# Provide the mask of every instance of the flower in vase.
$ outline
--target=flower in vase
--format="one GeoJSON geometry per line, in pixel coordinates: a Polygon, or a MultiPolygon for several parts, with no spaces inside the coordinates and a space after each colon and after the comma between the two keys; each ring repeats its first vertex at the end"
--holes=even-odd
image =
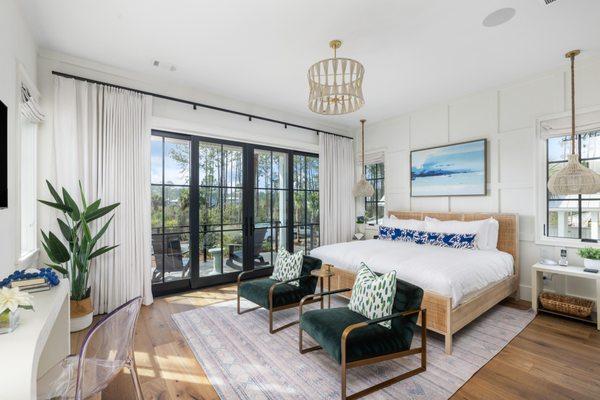
{"type": "Polygon", "coordinates": [[[31,310],[33,309],[32,298],[30,294],[25,292],[21,292],[18,288],[10,288],[4,287],[0,289],[0,314],[8,310],[12,312],[16,311],[18,308],[22,308],[31,310]]]}

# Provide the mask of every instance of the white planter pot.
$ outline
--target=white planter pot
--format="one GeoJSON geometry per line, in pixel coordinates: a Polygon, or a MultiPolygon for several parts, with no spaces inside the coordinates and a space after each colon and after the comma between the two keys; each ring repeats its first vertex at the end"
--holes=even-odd
{"type": "Polygon", "coordinates": [[[589,268],[600,269],[600,260],[586,259],[584,257],[584,267],[589,268]]]}
{"type": "Polygon", "coordinates": [[[89,296],[81,300],[70,300],[70,331],[74,332],[82,330],[88,327],[92,324],[93,318],[93,308],[91,300],[89,296]]]}
{"type": "Polygon", "coordinates": [[[70,332],[75,332],[80,331],[88,327],[92,324],[93,320],[93,312],[89,312],[91,313],[78,317],[71,317],[70,322],[70,332]]]}

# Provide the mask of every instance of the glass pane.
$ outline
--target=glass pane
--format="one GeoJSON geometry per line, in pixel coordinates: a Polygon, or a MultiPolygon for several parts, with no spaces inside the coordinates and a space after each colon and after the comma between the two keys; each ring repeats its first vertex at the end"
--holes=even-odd
{"type": "Polygon", "coordinates": [[[202,142],[199,145],[199,186],[220,186],[221,182],[221,145],[212,143],[202,142]]]}
{"type": "Polygon", "coordinates": [[[306,243],[308,252],[313,249],[319,246],[319,226],[317,225],[311,225],[313,226],[308,226],[306,227],[307,231],[306,243]]]}
{"type": "Polygon", "coordinates": [[[218,188],[211,188],[201,187],[199,190],[199,218],[200,230],[204,230],[203,225],[221,225],[221,205],[220,194],[222,189],[218,188]]]}
{"type": "Polygon", "coordinates": [[[381,221],[385,214],[384,211],[384,206],[382,203],[378,203],[377,208],[377,224],[381,223],[381,221]]]}
{"type": "Polygon", "coordinates": [[[224,194],[223,201],[223,224],[230,225],[238,225],[240,229],[242,224],[243,219],[242,194],[242,189],[235,189],[227,188],[222,190],[224,194]]]}
{"type": "Polygon", "coordinates": [[[275,226],[283,226],[287,225],[287,211],[288,209],[287,205],[288,197],[287,191],[283,190],[274,190],[272,193],[272,202],[273,206],[272,225],[275,226]]]}
{"type": "Polygon", "coordinates": [[[190,270],[189,233],[184,233],[182,234],[172,234],[164,235],[164,260],[163,264],[164,276],[164,282],[190,278],[190,270]]]}
{"type": "Polygon", "coordinates": [[[305,250],[306,239],[306,235],[307,231],[306,226],[295,226],[293,232],[293,251],[296,252],[300,250],[305,250]]]}
{"type": "Polygon", "coordinates": [[[294,219],[293,224],[306,224],[305,203],[305,198],[306,200],[305,192],[294,191],[294,219]]]}
{"type": "Polygon", "coordinates": [[[173,232],[180,231],[187,231],[189,228],[189,187],[170,187],[166,186],[164,189],[164,226],[165,230],[173,232]]]}
{"type": "Polygon", "coordinates": [[[272,155],[273,159],[272,178],[272,184],[273,188],[283,189],[288,187],[288,154],[284,153],[273,152],[272,155]]]}
{"type": "Polygon", "coordinates": [[[579,225],[578,202],[570,200],[559,201],[554,200],[549,201],[548,210],[548,236],[557,237],[574,238],[578,238],[579,233],[578,232],[579,225]]]}
{"type": "Polygon", "coordinates": [[[164,254],[163,235],[152,235],[152,260],[151,264],[152,272],[152,283],[162,283],[163,275],[163,270],[164,260],[163,258],[164,254]]]}
{"type": "Polygon", "coordinates": [[[254,216],[255,224],[265,224],[264,226],[270,225],[271,221],[271,191],[266,189],[255,189],[254,208],[254,216]]]}
{"type": "Polygon", "coordinates": [[[163,138],[158,136],[151,136],[151,183],[160,184],[162,183],[163,161],[163,153],[162,142],[163,138]]]}
{"type": "Polygon", "coordinates": [[[281,249],[287,249],[287,236],[288,228],[273,228],[271,232],[272,232],[273,238],[273,247],[274,253],[276,253],[281,249]]]}
{"type": "Polygon", "coordinates": [[[293,178],[294,184],[294,189],[303,189],[306,187],[305,164],[305,157],[300,155],[294,155],[294,163],[293,168],[294,174],[293,178]]]}
{"type": "Polygon", "coordinates": [[[243,236],[242,231],[229,231],[223,233],[224,269],[224,273],[239,271],[243,270],[243,236]]]}
{"type": "Polygon", "coordinates": [[[307,200],[307,223],[319,223],[319,192],[314,191],[306,192],[307,200]]]}
{"type": "Polygon", "coordinates": [[[235,187],[241,188],[243,185],[243,155],[242,148],[234,146],[230,146],[224,145],[223,150],[224,186],[235,187]]]}
{"type": "Polygon", "coordinates": [[[377,164],[367,164],[369,165],[365,165],[365,178],[368,179],[375,179],[377,176],[377,164]]]}
{"type": "Polygon", "coordinates": [[[254,158],[255,164],[255,188],[271,188],[271,152],[263,150],[255,150],[254,158]]]}
{"type": "Polygon", "coordinates": [[[599,223],[600,205],[600,201],[587,201],[583,200],[582,203],[582,238],[591,239],[599,239],[599,223]]]}
{"type": "Polygon", "coordinates": [[[152,185],[151,188],[151,221],[152,233],[161,233],[162,229],[163,207],[162,209],[163,204],[162,191],[162,186],[156,186],[152,185]]]}
{"type": "Polygon", "coordinates": [[[384,178],[385,174],[385,172],[384,163],[379,163],[378,166],[378,177],[380,178],[384,178]]]}
{"type": "Polygon", "coordinates": [[[384,180],[382,179],[380,179],[375,182],[375,186],[377,198],[377,201],[381,201],[384,200],[384,180]]]}
{"type": "Polygon", "coordinates": [[[375,224],[376,222],[376,203],[370,202],[366,202],[365,205],[365,219],[367,224],[375,224]]]}
{"type": "Polygon", "coordinates": [[[190,143],[188,140],[184,140],[169,138],[164,138],[164,183],[168,184],[183,185],[189,184],[190,156],[190,143]]]}
{"type": "Polygon", "coordinates": [[[315,157],[306,157],[307,169],[307,189],[314,190],[319,190],[319,159],[315,157]]]}
{"type": "Polygon", "coordinates": [[[261,226],[254,229],[253,250],[253,259],[255,268],[265,267],[266,266],[271,265],[272,237],[272,231],[270,227],[265,226],[261,226]]]}
{"type": "Polygon", "coordinates": [[[221,244],[221,232],[205,232],[201,231],[199,235],[199,272],[200,276],[214,275],[223,273],[223,250],[221,244]]]}
{"type": "Polygon", "coordinates": [[[548,150],[548,161],[562,161],[567,159],[567,157],[571,152],[571,140],[570,136],[563,136],[551,138],[547,140],[548,150]]]}
{"type": "Polygon", "coordinates": [[[580,136],[581,140],[581,158],[600,158],[600,131],[596,132],[588,133],[580,136]]]}

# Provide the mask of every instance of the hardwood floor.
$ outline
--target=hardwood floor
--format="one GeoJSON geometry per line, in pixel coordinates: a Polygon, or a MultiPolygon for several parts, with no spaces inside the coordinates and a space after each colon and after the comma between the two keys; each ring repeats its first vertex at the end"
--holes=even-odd
{"type": "MultiPolygon", "coordinates": [[[[600,332],[589,325],[539,314],[533,322],[493,359],[473,376],[452,398],[456,400],[469,399],[554,399],[600,399],[600,332]]],[[[187,399],[199,400],[218,399],[204,372],[172,321],[171,314],[235,298],[235,286],[231,285],[157,298],[152,306],[142,308],[136,333],[135,354],[145,399],[159,399],[164,400],[187,399]]],[[[136,399],[129,374],[122,372],[102,393],[102,400],[123,400],[136,399]]],[[[83,339],[85,331],[72,334],[72,351],[76,352],[83,339]]],[[[529,309],[529,302],[507,302],[510,306],[529,309]]]]}

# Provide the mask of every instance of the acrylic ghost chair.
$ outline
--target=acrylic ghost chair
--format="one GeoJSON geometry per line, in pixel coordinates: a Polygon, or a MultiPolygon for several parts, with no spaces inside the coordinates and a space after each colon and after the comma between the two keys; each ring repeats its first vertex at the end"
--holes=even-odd
{"type": "Polygon", "coordinates": [[[132,378],[138,400],[143,400],[140,384],[136,369],[133,346],[135,329],[142,301],[141,297],[136,297],[110,313],[89,330],[78,354],[69,356],[53,367],[38,380],[38,399],[69,399],[82,400],[102,391],[123,368],[128,368],[132,378]]]}

